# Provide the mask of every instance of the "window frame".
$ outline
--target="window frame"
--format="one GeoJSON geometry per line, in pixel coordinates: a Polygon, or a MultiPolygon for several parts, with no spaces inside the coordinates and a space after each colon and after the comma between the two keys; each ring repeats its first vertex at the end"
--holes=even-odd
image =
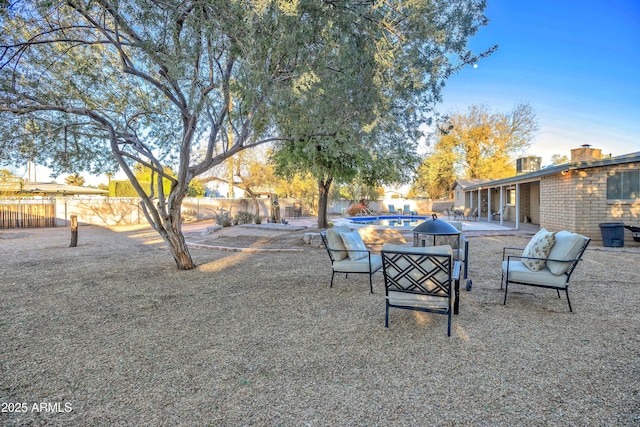
{"type": "Polygon", "coordinates": [[[640,170],[631,169],[629,170],[618,170],[607,176],[606,185],[606,200],[609,202],[634,202],[640,198],[640,170]]]}

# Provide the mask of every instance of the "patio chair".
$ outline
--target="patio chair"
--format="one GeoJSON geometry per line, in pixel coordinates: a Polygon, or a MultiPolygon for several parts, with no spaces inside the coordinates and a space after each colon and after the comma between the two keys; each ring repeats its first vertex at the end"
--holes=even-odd
{"type": "Polygon", "coordinates": [[[412,247],[384,243],[381,252],[385,285],[386,308],[385,313],[385,327],[388,328],[389,314],[389,308],[396,308],[448,315],[447,335],[451,336],[451,328],[452,314],[458,314],[460,262],[453,259],[450,246],[412,247]]]}
{"type": "Polygon", "coordinates": [[[477,217],[478,213],[478,209],[476,208],[466,208],[463,213],[461,219],[466,220],[475,220],[477,217]]]}
{"type": "Polygon", "coordinates": [[[581,235],[567,231],[561,231],[553,234],[543,228],[535,235],[524,249],[504,247],[503,252],[501,290],[504,283],[505,292],[503,305],[506,304],[507,295],[510,283],[544,288],[555,289],[560,299],[560,289],[565,291],[570,312],[573,312],[568,291],[570,278],[588,245],[591,239],[581,235]],[[520,255],[509,255],[508,252],[521,251],[520,255]]]}
{"type": "Polygon", "coordinates": [[[332,269],[332,274],[330,287],[333,287],[334,277],[336,273],[345,273],[345,278],[347,278],[349,273],[358,274],[365,274],[369,275],[370,292],[373,293],[372,280],[372,275],[382,268],[382,263],[380,255],[372,254],[370,250],[365,245],[357,230],[353,231],[347,227],[333,227],[325,231],[320,232],[321,237],[331,261],[332,269]]]}
{"type": "Polygon", "coordinates": [[[465,208],[461,213],[459,218],[457,219],[463,220],[468,219],[470,216],[472,209],[470,208],[465,208]]]}
{"type": "Polygon", "coordinates": [[[389,204],[388,206],[389,214],[397,214],[397,212],[395,206],[393,204],[389,204]]]}
{"type": "Polygon", "coordinates": [[[418,215],[418,213],[417,212],[410,209],[410,205],[406,204],[408,205],[404,205],[403,210],[403,214],[406,215],[418,215]]]}

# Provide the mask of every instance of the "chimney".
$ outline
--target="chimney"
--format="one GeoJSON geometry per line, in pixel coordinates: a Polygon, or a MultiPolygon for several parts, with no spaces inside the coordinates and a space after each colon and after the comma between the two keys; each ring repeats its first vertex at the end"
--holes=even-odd
{"type": "Polygon", "coordinates": [[[585,162],[594,160],[598,160],[602,159],[602,153],[600,149],[591,148],[591,144],[584,144],[579,148],[571,149],[571,162],[585,162]]]}
{"type": "Polygon", "coordinates": [[[532,172],[540,170],[542,158],[534,156],[527,156],[529,157],[518,158],[516,161],[516,173],[520,174],[532,172]]]}

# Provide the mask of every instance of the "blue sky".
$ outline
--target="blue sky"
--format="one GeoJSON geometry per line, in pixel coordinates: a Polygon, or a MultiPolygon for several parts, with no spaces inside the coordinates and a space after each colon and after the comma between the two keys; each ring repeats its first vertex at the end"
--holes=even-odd
{"type": "Polygon", "coordinates": [[[480,61],[477,68],[468,67],[448,80],[443,93],[443,102],[437,109],[442,112],[465,112],[470,105],[483,104],[493,111],[508,113],[520,102],[527,102],[533,107],[539,121],[540,129],[527,154],[543,157],[543,164],[548,164],[553,154],[570,155],[570,150],[586,143],[601,149],[604,154],[618,155],[640,151],[640,0],[562,0],[550,1],[488,0],[486,14],[490,21],[470,42],[470,46],[476,53],[497,44],[499,49],[492,55],[480,61]]]}

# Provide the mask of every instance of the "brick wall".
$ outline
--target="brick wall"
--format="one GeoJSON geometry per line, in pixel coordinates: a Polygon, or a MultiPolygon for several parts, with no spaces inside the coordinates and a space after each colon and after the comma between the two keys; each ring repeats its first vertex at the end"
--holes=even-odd
{"type": "MultiPolygon", "coordinates": [[[[590,237],[597,242],[602,242],[602,237],[599,224],[609,222],[622,222],[628,225],[640,225],[640,196],[633,202],[607,201],[606,194],[607,177],[616,171],[640,169],[640,164],[627,164],[568,171],[565,175],[559,174],[542,177],[540,185],[540,226],[552,231],[567,229],[590,237]]],[[[625,230],[625,246],[635,246],[640,244],[632,239],[631,233],[625,230]]]]}

